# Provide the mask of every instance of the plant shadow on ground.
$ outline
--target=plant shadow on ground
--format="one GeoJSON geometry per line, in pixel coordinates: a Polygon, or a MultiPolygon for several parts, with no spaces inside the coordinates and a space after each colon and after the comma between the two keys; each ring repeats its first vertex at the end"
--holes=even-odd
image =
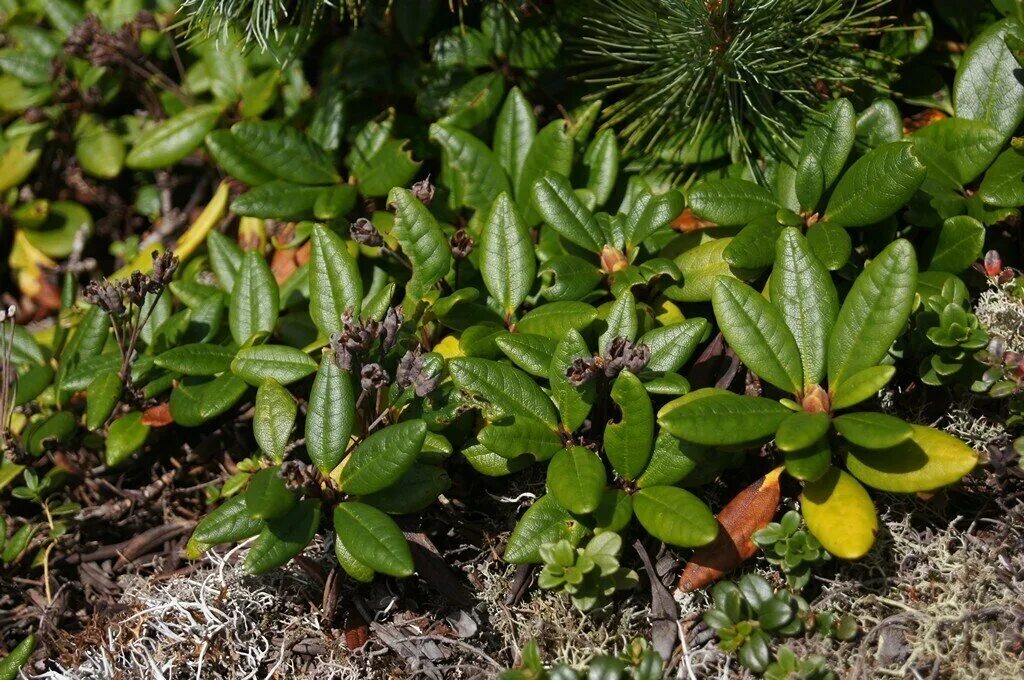
{"type": "MultiPolygon", "coordinates": [[[[398,581],[389,578],[364,586],[330,573],[334,561],[321,541],[287,569],[262,576],[247,576],[240,567],[245,548],[215,552],[191,566],[175,571],[165,555],[113,580],[117,590],[76,610],[82,616],[73,624],[66,613],[47,629],[54,660],[36,677],[56,680],[116,677],[177,677],[229,678],[282,676],[302,678],[488,678],[517,661],[519,647],[530,639],[538,639],[544,657],[579,665],[596,652],[622,651],[633,636],[650,634],[650,594],[646,585],[589,616],[576,611],[565,597],[535,588],[536,570],[505,565],[499,556],[518,510],[544,491],[541,476],[527,473],[510,489],[495,483],[468,487],[457,476],[447,504],[436,506],[416,525],[403,528],[422,539],[417,550],[420,578],[398,581]]],[[[850,643],[814,636],[781,641],[799,655],[821,654],[841,677],[966,677],[954,669],[968,669],[994,679],[1020,677],[1024,669],[1024,512],[1019,505],[1020,485],[995,495],[985,488],[985,472],[978,472],[963,489],[929,499],[887,498],[877,548],[859,563],[834,561],[820,569],[806,592],[812,608],[855,615],[863,632],[850,643]]],[[[713,635],[700,620],[707,598],[700,592],[678,596],[686,647],[677,646],[668,667],[699,677],[744,677],[746,672],[716,648],[713,635]]],[[[666,586],[673,588],[683,556],[663,549],[655,564],[666,586]]],[[[752,560],[745,568],[760,571],[781,587],[781,576],[761,560],[752,560]]],[[[625,561],[642,569],[634,553],[625,561]]]]}

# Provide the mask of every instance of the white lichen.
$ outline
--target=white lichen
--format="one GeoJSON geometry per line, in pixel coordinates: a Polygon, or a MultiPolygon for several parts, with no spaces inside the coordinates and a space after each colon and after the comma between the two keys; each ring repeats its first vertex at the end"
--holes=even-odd
{"type": "Polygon", "coordinates": [[[993,283],[989,289],[981,293],[975,305],[974,312],[980,323],[990,335],[1003,338],[1007,350],[1024,354],[1024,301],[1016,293],[1018,286],[1015,280],[1002,285],[993,283]]]}

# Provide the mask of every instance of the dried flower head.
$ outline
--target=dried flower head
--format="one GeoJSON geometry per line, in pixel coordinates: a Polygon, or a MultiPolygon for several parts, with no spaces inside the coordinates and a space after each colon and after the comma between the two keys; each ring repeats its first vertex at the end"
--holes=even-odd
{"type": "Polygon", "coordinates": [[[615,377],[623,370],[627,370],[635,374],[640,372],[647,364],[650,359],[651,353],[649,346],[641,343],[636,344],[624,337],[616,337],[609,345],[603,357],[604,363],[604,372],[607,377],[615,377]]]}
{"type": "Polygon", "coordinates": [[[380,326],[381,347],[384,352],[388,352],[397,344],[398,334],[404,320],[404,312],[400,306],[396,306],[388,309],[384,319],[380,326]]]}
{"type": "Polygon", "coordinates": [[[153,251],[152,256],[153,258],[152,281],[160,286],[167,286],[171,281],[173,276],[179,265],[179,260],[172,251],[167,251],[163,253],[153,251]]]}
{"type": "Polygon", "coordinates": [[[400,361],[396,373],[396,379],[399,386],[404,389],[413,387],[416,395],[420,397],[425,397],[436,389],[440,381],[440,376],[426,373],[424,359],[417,350],[406,353],[400,361]]]}
{"type": "Polygon", "coordinates": [[[97,306],[105,312],[114,316],[120,316],[124,314],[126,309],[121,292],[118,287],[106,280],[99,281],[94,280],[87,283],[83,289],[83,297],[89,303],[97,306]]]}
{"type": "Polygon", "coordinates": [[[316,468],[301,461],[295,460],[289,460],[282,463],[278,474],[285,483],[286,488],[294,492],[300,492],[315,485],[318,481],[318,474],[316,468]]]}
{"type": "Polygon", "coordinates": [[[366,218],[359,218],[350,225],[350,234],[355,241],[361,244],[372,247],[378,247],[384,244],[383,238],[377,230],[372,221],[366,218]]]}
{"type": "Polygon", "coordinates": [[[433,199],[435,191],[435,187],[430,180],[429,174],[425,179],[412,184],[411,191],[414,196],[425,205],[429,206],[433,199]]]}
{"type": "Polygon", "coordinates": [[[592,357],[576,357],[566,370],[566,376],[571,384],[578,387],[592,380],[598,373],[598,368],[596,360],[592,357]]]}
{"type": "Polygon", "coordinates": [[[363,390],[381,389],[385,387],[389,384],[390,378],[386,370],[378,363],[371,363],[363,366],[360,372],[360,384],[363,390]]]}
{"type": "Polygon", "coordinates": [[[128,279],[120,282],[120,288],[123,295],[130,302],[138,306],[142,305],[148,292],[150,292],[151,286],[151,282],[150,278],[141,272],[137,270],[132,272],[128,279]]]}
{"type": "Polygon", "coordinates": [[[451,238],[450,243],[453,256],[460,258],[464,258],[472,252],[474,246],[474,242],[465,228],[459,228],[451,238]]]}

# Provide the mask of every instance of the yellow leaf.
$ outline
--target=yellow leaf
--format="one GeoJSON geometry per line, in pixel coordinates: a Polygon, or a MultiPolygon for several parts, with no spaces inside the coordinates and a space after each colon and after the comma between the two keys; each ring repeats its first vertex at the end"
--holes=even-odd
{"type": "Polygon", "coordinates": [[[465,356],[458,339],[450,335],[442,339],[438,344],[434,346],[433,351],[436,352],[446,359],[451,359],[465,356]]]}
{"type": "Polygon", "coordinates": [[[862,482],[879,490],[902,493],[912,493],[934,490],[959,481],[975,467],[978,459],[977,453],[963,442],[949,434],[930,427],[914,425],[912,439],[890,449],[870,450],[850,446],[846,463],[849,471],[862,482]]]}
{"type": "Polygon", "coordinates": [[[679,323],[685,320],[685,316],[677,305],[668,299],[660,298],[656,302],[654,310],[655,314],[655,318],[661,325],[667,325],[679,323]]]}
{"type": "Polygon", "coordinates": [[[267,242],[265,224],[264,220],[260,218],[250,217],[243,217],[239,219],[238,242],[243,251],[254,250],[261,253],[265,250],[267,242]]]}
{"type": "Polygon", "coordinates": [[[193,560],[200,558],[205,551],[209,549],[210,545],[196,541],[194,538],[190,538],[185,547],[185,555],[186,559],[193,560]]]}
{"type": "Polygon", "coordinates": [[[214,195],[193,224],[179,238],[174,248],[175,254],[182,262],[186,261],[199,245],[205,242],[206,237],[225,215],[227,208],[229,196],[229,184],[225,181],[220,184],[214,195]]]}
{"type": "Polygon", "coordinates": [[[34,297],[39,294],[41,287],[42,267],[51,268],[57,264],[29,242],[22,230],[15,231],[14,242],[9,257],[9,266],[17,272],[18,285],[21,291],[29,297],[34,297]]]}
{"type": "Polygon", "coordinates": [[[163,253],[165,249],[161,243],[157,242],[144,247],[138,252],[133,260],[118,270],[109,279],[114,281],[128,278],[134,271],[139,271],[143,273],[147,273],[152,269],[153,255],[154,252],[158,254],[163,253]]]}
{"type": "Polygon", "coordinates": [[[805,484],[801,499],[801,509],[806,523],[811,532],[831,554],[844,559],[857,559],[866,554],[873,544],[878,530],[878,521],[873,504],[867,492],[859,482],[847,473],[833,467],[818,480],[805,484]]]}

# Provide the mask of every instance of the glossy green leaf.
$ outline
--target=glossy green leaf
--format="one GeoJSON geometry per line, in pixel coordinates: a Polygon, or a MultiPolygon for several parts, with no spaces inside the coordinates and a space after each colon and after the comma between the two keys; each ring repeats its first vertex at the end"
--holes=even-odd
{"type": "Polygon", "coordinates": [[[513,67],[530,70],[539,69],[549,66],[557,55],[561,45],[561,38],[555,26],[545,25],[528,26],[519,32],[514,39],[508,54],[509,62],[513,67]]]}
{"type": "Polygon", "coordinates": [[[567,131],[566,120],[554,120],[538,132],[531,145],[518,176],[514,183],[516,200],[525,223],[531,227],[540,222],[540,216],[534,208],[534,194],[533,189],[536,182],[548,174],[570,177],[573,165],[573,153],[574,143],[567,131]]]}
{"type": "Polygon", "coordinates": [[[582,446],[561,450],[551,459],[547,471],[547,489],[563,508],[575,514],[586,514],[595,511],[600,502],[607,482],[604,465],[598,455],[582,446]]]}
{"type": "Polygon", "coordinates": [[[669,486],[652,486],[640,490],[633,497],[633,509],[637,519],[647,532],[661,541],[679,547],[698,547],[712,542],[718,534],[719,523],[706,504],[693,494],[680,488],[669,486]]]}
{"type": "Polygon", "coordinates": [[[293,221],[312,219],[315,215],[315,208],[325,193],[332,191],[333,187],[301,185],[280,180],[273,180],[253,188],[232,201],[230,207],[232,212],[238,215],[259,218],[293,221]]]}
{"type": "Polygon", "coordinates": [[[813,413],[801,411],[792,414],[782,421],[776,433],[776,444],[779,449],[785,452],[797,451],[811,446],[828,432],[832,420],[827,413],[813,413]]]}
{"type": "Polygon", "coordinates": [[[552,273],[554,280],[540,291],[543,297],[548,300],[560,302],[577,301],[592,291],[603,278],[603,274],[594,264],[573,255],[559,255],[544,262],[540,269],[541,274],[552,273]]]}
{"type": "Polygon", "coordinates": [[[264,520],[271,519],[282,516],[289,512],[298,500],[297,493],[289,489],[281,476],[279,465],[261,470],[252,476],[245,492],[246,506],[250,516],[255,519],[264,520]]]}
{"type": "Polygon", "coordinates": [[[496,120],[492,147],[502,168],[515,185],[535,137],[537,128],[536,116],[530,103],[518,87],[513,87],[508,94],[496,120]]]}
{"type": "Polygon", "coordinates": [[[317,224],[311,232],[310,247],[309,313],[322,335],[328,336],[343,330],[342,316],[349,311],[353,318],[358,318],[363,295],[362,282],[356,262],[339,236],[326,227],[317,224]]]}
{"type": "Polygon", "coordinates": [[[856,140],[859,148],[870,149],[889,142],[899,141],[903,136],[903,126],[902,117],[896,104],[890,99],[877,99],[858,115],[856,126],[856,140]]]}
{"type": "Polygon", "coordinates": [[[458,358],[449,361],[449,368],[453,381],[458,388],[478,395],[505,413],[539,419],[553,428],[557,423],[557,416],[552,402],[530,377],[517,369],[500,362],[477,358],[458,358]]]}
{"type": "Polygon", "coordinates": [[[536,459],[527,455],[511,460],[491,451],[482,445],[472,445],[463,448],[460,453],[476,472],[491,477],[498,477],[508,475],[522,470],[534,463],[536,459]]]}
{"type": "MultiPolygon", "coordinates": [[[[962,118],[948,118],[918,129],[913,136],[916,145],[920,148],[920,142],[925,142],[922,156],[929,156],[927,147],[932,146],[940,150],[939,156],[948,162],[951,166],[940,170],[950,173],[958,185],[965,185],[973,181],[992,163],[1004,141],[1002,135],[984,122],[962,118]]],[[[930,173],[935,169],[928,167],[930,173]]]]}
{"type": "Polygon", "coordinates": [[[600,251],[604,240],[596,219],[589,209],[582,203],[565,176],[549,173],[540,178],[534,185],[532,190],[535,208],[544,221],[569,242],[596,253],[600,251]]]}
{"type": "Polygon", "coordinates": [[[90,383],[86,393],[87,406],[86,421],[86,427],[91,430],[96,430],[102,427],[113,412],[119,401],[123,390],[123,383],[117,371],[105,371],[98,374],[90,383]]]}
{"type": "Polygon", "coordinates": [[[186,375],[201,376],[215,375],[230,369],[231,362],[237,352],[234,348],[206,343],[191,343],[170,349],[155,357],[154,362],[157,366],[186,375]]]}
{"type": "Polygon", "coordinates": [[[912,425],[912,437],[899,445],[888,449],[872,449],[853,446],[848,448],[846,461],[847,467],[852,474],[864,483],[879,490],[901,493],[912,493],[933,491],[957,482],[973,470],[978,460],[978,454],[959,439],[937,429],[918,425],[912,425]]]}
{"type": "Polygon", "coordinates": [[[978,195],[985,204],[996,207],[1015,207],[1024,206],[1024,153],[1013,149],[1008,149],[1000,154],[985,174],[978,190],[978,195]]]}
{"type": "Polygon", "coordinates": [[[490,118],[503,100],[505,92],[505,80],[501,73],[491,72],[473,77],[453,93],[448,104],[448,113],[439,122],[452,128],[471,129],[490,118]]]}
{"type": "Polygon", "coordinates": [[[546,495],[537,499],[526,511],[515,527],[506,545],[503,558],[507,562],[514,564],[540,563],[539,549],[543,545],[565,539],[574,545],[578,544],[587,531],[585,526],[557,502],[553,495],[546,495]]]}
{"type": "Polygon", "coordinates": [[[879,364],[886,355],[893,342],[903,331],[909,318],[915,295],[917,272],[916,256],[912,245],[907,240],[897,240],[889,245],[873,260],[869,263],[855,281],[841,308],[830,338],[828,350],[828,376],[830,385],[836,385],[859,371],[879,364]]]}
{"type": "Polygon", "coordinates": [[[348,494],[363,495],[374,493],[390,486],[403,476],[415,462],[423,445],[426,434],[426,426],[423,420],[410,420],[390,425],[370,435],[357,446],[342,469],[340,481],[340,488],[348,494]]]}
{"type": "Polygon", "coordinates": [[[679,370],[689,359],[699,343],[707,333],[710,325],[704,318],[691,318],[681,322],[655,328],[641,336],[638,342],[649,347],[652,353],[646,368],[653,371],[673,372],[679,370]]]}
{"type": "Polygon", "coordinates": [[[268,266],[261,256],[253,251],[245,252],[231,295],[229,305],[229,326],[233,337],[238,344],[242,344],[258,333],[271,333],[276,323],[279,309],[279,289],[268,266]]]}
{"type": "Polygon", "coordinates": [[[556,340],[561,340],[569,330],[583,331],[597,318],[598,313],[595,308],[582,302],[566,301],[546,303],[535,308],[523,316],[515,326],[519,332],[541,335],[556,340]]]}
{"type": "Polygon", "coordinates": [[[598,206],[604,205],[608,200],[615,186],[619,164],[619,151],[617,137],[613,129],[607,128],[598,133],[591,142],[583,156],[583,163],[588,171],[586,188],[592,193],[598,206]]]}
{"type": "Polygon", "coordinates": [[[83,170],[88,174],[101,179],[112,179],[122,172],[127,151],[123,138],[112,132],[104,125],[94,121],[91,125],[76,128],[76,136],[75,155],[83,170]]]}
{"type": "Polygon", "coordinates": [[[806,238],[813,253],[830,271],[837,271],[847,263],[852,252],[852,240],[848,232],[843,227],[828,223],[819,223],[807,231],[806,238]]]}
{"type": "Polygon", "coordinates": [[[488,210],[499,194],[510,192],[509,182],[497,156],[481,141],[467,131],[439,123],[430,126],[430,138],[442,148],[445,167],[451,171],[452,177],[450,185],[454,205],[467,207],[476,210],[488,210]]]}
{"type": "Polygon", "coordinates": [[[872,366],[854,373],[834,387],[831,402],[832,409],[838,411],[855,405],[876,395],[892,378],[895,374],[895,366],[872,366]]]}
{"type": "Polygon", "coordinates": [[[896,417],[876,412],[856,412],[838,416],[832,421],[837,432],[854,445],[872,449],[889,449],[906,441],[912,437],[913,431],[908,423],[896,417]]]}
{"type": "Polygon", "coordinates": [[[702,243],[685,251],[675,258],[676,264],[683,275],[683,284],[669,287],[666,291],[666,296],[673,300],[688,302],[706,302],[712,300],[712,291],[719,276],[733,276],[732,269],[724,257],[724,252],[732,242],[733,238],[721,238],[702,243]]]}
{"type": "Polygon", "coordinates": [[[314,537],[320,522],[320,499],[304,499],[293,506],[289,512],[282,516],[266,521],[264,527],[249,550],[244,562],[245,570],[251,574],[261,574],[282,566],[301,553],[314,537]]]}
{"type": "Polygon", "coordinates": [[[1019,66],[1006,42],[1008,38],[1023,39],[1024,31],[1018,22],[1008,19],[990,25],[973,40],[959,62],[953,88],[953,105],[957,117],[980,121],[988,124],[1002,135],[1003,139],[1008,138],[1024,119],[1024,85],[1018,76],[1019,66]]]}
{"type": "Polygon", "coordinates": [[[242,494],[230,498],[203,518],[197,525],[191,538],[205,544],[214,545],[240,541],[255,535],[263,529],[263,521],[256,519],[250,514],[246,497],[242,494]]]}
{"type": "Polygon", "coordinates": [[[488,291],[493,299],[509,314],[519,307],[525,299],[533,285],[537,267],[532,238],[508,193],[502,193],[495,200],[483,229],[481,241],[480,272],[488,291]]]}
{"type": "Polygon", "coordinates": [[[782,314],[759,294],[748,286],[734,279],[721,277],[716,281],[712,297],[715,314],[722,332],[730,346],[749,369],[763,379],[782,390],[792,393],[800,392],[804,384],[800,350],[782,314]]]}
{"type": "Polygon", "coordinates": [[[448,68],[459,66],[470,68],[484,67],[489,64],[490,44],[485,34],[478,30],[464,26],[458,26],[436,37],[431,43],[430,50],[432,60],[436,65],[448,68]]]}
{"type": "Polygon", "coordinates": [[[791,414],[790,410],[773,400],[759,397],[747,397],[731,394],[712,394],[686,403],[659,415],[659,422],[668,432],[681,439],[700,444],[719,446],[747,444],[772,437],[782,421],[791,414]]]}
{"type": "Polygon", "coordinates": [[[317,370],[317,363],[307,354],[299,349],[282,345],[257,345],[240,349],[235,356],[231,364],[231,369],[234,374],[254,386],[260,386],[266,378],[272,379],[283,385],[289,384],[305,377],[317,370]]]}
{"type": "Polygon", "coordinates": [[[289,392],[274,378],[266,378],[257,390],[253,420],[253,429],[256,441],[262,451],[274,461],[278,463],[284,460],[297,413],[297,404],[289,392]]]}
{"type": "Polygon", "coordinates": [[[389,514],[405,514],[419,512],[430,505],[451,486],[451,480],[443,468],[437,466],[415,463],[393,485],[380,491],[363,497],[363,501],[389,514]]]}
{"type": "Polygon", "coordinates": [[[777,221],[775,214],[761,216],[742,229],[732,238],[722,254],[724,260],[733,266],[751,269],[757,269],[771,266],[775,256],[775,245],[779,235],[785,227],[777,221]]]}
{"type": "Polygon", "coordinates": [[[408,190],[396,187],[388,194],[388,203],[395,206],[396,213],[392,232],[398,240],[413,266],[413,274],[406,288],[407,294],[414,299],[422,298],[438,281],[446,275],[451,265],[452,258],[449,244],[436,220],[427,208],[408,190]]]}
{"type": "Polygon", "coordinates": [[[125,160],[127,167],[138,170],[154,170],[177,163],[199,146],[205,137],[214,127],[222,112],[220,105],[201,104],[190,106],[171,118],[161,122],[143,132],[136,140],[125,160]]]}
{"type": "Polygon", "coordinates": [[[780,207],[770,192],[761,186],[745,180],[729,178],[702,182],[694,186],[688,194],[688,205],[697,216],[721,226],[742,226],[763,215],[774,214],[780,207]]]}
{"type": "Polygon", "coordinates": [[[105,462],[108,467],[117,467],[127,460],[131,455],[140,450],[145,443],[149,433],[150,427],[142,423],[142,411],[132,411],[117,418],[108,429],[106,440],[105,462]]]}
{"type": "Polygon", "coordinates": [[[568,430],[574,431],[582,425],[590,413],[596,398],[596,387],[592,381],[579,386],[572,385],[565,373],[576,358],[588,358],[592,356],[585,341],[578,331],[570,329],[558,343],[551,358],[548,375],[552,398],[557,406],[563,422],[568,430]]]}
{"type": "Polygon", "coordinates": [[[345,159],[353,177],[358,181],[357,188],[362,196],[387,196],[393,188],[407,186],[415,175],[420,165],[406,148],[406,140],[398,140],[391,137],[395,120],[392,116],[382,122],[370,121],[358,132],[353,140],[351,149],[345,159]]]}
{"type": "Polygon", "coordinates": [[[654,413],[650,398],[639,379],[632,373],[623,370],[613,383],[610,395],[621,411],[621,419],[616,422],[609,422],[605,428],[604,443],[605,453],[618,475],[627,480],[633,480],[643,472],[650,458],[654,437],[654,413]]]}
{"type": "Polygon", "coordinates": [[[706,447],[682,440],[661,429],[657,435],[650,460],[642,475],[637,480],[637,485],[641,488],[656,486],[674,485],[684,480],[700,466],[705,464],[708,456],[712,455],[706,447]]]}
{"type": "Polygon", "coordinates": [[[351,374],[339,368],[332,351],[325,350],[310,392],[305,425],[306,448],[311,460],[325,474],[334,469],[341,461],[344,456],[355,417],[355,398],[351,374]]]}
{"type": "Polygon", "coordinates": [[[518,367],[534,376],[544,378],[548,376],[549,368],[557,345],[556,341],[541,335],[526,333],[507,333],[496,337],[495,342],[504,354],[518,367]]]}
{"type": "Polygon", "coordinates": [[[249,388],[247,383],[233,374],[223,374],[215,379],[202,382],[180,384],[172,391],[169,403],[170,412],[176,423],[186,427],[194,427],[224,413],[240,400],[249,388]]]}
{"type": "Polygon", "coordinates": [[[599,338],[598,345],[599,353],[605,354],[608,347],[616,338],[624,338],[631,341],[635,339],[638,327],[636,304],[634,296],[627,289],[610,306],[605,319],[606,329],[599,338]]]}
{"type": "Polygon", "coordinates": [[[813,253],[810,245],[797,229],[788,228],[783,231],[776,244],[776,256],[769,287],[772,307],[778,310],[796,342],[803,370],[803,385],[816,385],[824,379],[826,371],[826,352],[830,333],[837,317],[839,308],[838,295],[828,270],[813,253]]]}
{"type": "Polygon", "coordinates": [[[909,142],[893,142],[878,146],[857,160],[840,178],[829,200],[824,219],[846,227],[861,227],[877,223],[892,215],[905,205],[925,180],[926,169],[915,153],[913,144],[909,142]]]}
{"type": "Polygon", "coordinates": [[[520,415],[514,417],[498,419],[490,423],[477,433],[478,442],[489,450],[509,460],[513,460],[528,454],[537,460],[548,460],[564,447],[561,438],[552,427],[535,418],[520,415]]]}
{"type": "Polygon", "coordinates": [[[206,147],[217,164],[229,175],[250,186],[257,186],[278,178],[272,167],[264,163],[259,153],[254,149],[248,147],[235,135],[229,130],[222,130],[211,131],[205,138],[206,147]]]}
{"type": "Polygon", "coordinates": [[[357,581],[363,583],[367,583],[372,582],[375,572],[372,568],[356,559],[345,547],[339,536],[336,536],[334,542],[335,556],[343,570],[350,576],[357,581]]]}
{"type": "Polygon", "coordinates": [[[264,170],[279,179],[297,184],[318,185],[336,183],[341,179],[325,151],[305,134],[295,127],[279,121],[243,121],[232,126],[231,133],[254,161],[264,170]]]}
{"type": "Polygon", "coordinates": [[[244,256],[241,250],[236,243],[217,231],[211,231],[206,242],[211,266],[222,289],[227,292],[231,293],[239,274],[244,256]]]}
{"type": "MultiPolygon", "coordinates": [[[[834,101],[827,106],[819,118],[812,117],[803,141],[800,153],[801,161],[798,165],[797,181],[799,185],[804,158],[814,158],[820,173],[819,180],[823,189],[829,188],[839,176],[853,147],[856,131],[856,116],[853,106],[847,98],[834,101]]],[[[813,204],[805,206],[813,208],[813,204]]]]}
{"type": "Polygon", "coordinates": [[[802,481],[811,482],[818,480],[828,472],[831,467],[832,453],[828,436],[823,436],[806,447],[790,451],[784,452],[784,460],[786,472],[791,476],[802,481]]]}
{"type": "Polygon", "coordinates": [[[928,268],[933,271],[942,271],[958,274],[968,269],[971,265],[982,257],[985,238],[985,226],[975,218],[965,215],[961,215],[947,218],[938,231],[937,239],[928,268]]]}
{"type": "Polygon", "coordinates": [[[414,566],[410,550],[401,530],[392,519],[378,509],[364,503],[348,501],[335,506],[333,519],[335,532],[347,551],[357,560],[378,572],[392,576],[401,577],[413,574],[414,566]]]}
{"type": "Polygon", "coordinates": [[[828,552],[843,559],[857,559],[864,556],[873,545],[878,529],[878,520],[872,501],[866,491],[853,477],[835,467],[817,480],[806,484],[800,498],[802,514],[809,530],[828,552]]]}
{"type": "Polygon", "coordinates": [[[31,658],[35,650],[37,642],[35,634],[30,634],[18,643],[3,660],[0,660],[0,680],[15,680],[19,675],[20,670],[26,665],[31,658]]]}

